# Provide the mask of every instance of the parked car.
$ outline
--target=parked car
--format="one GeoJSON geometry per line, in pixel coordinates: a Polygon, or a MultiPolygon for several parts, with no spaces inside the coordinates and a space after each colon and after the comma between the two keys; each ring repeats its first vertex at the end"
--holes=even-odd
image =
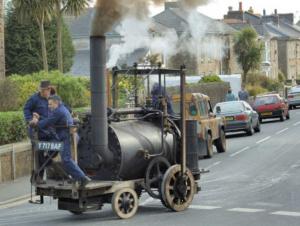
{"type": "Polygon", "coordinates": [[[300,105],[300,86],[294,86],[296,87],[292,87],[288,93],[288,101],[289,109],[291,109],[295,108],[300,105]]]}
{"type": "MultiPolygon", "coordinates": [[[[213,113],[210,101],[210,98],[206,95],[199,93],[187,93],[185,99],[185,106],[186,116],[187,120],[197,120],[198,141],[198,145],[194,148],[197,149],[199,154],[199,158],[204,157],[211,158],[213,155],[213,145],[215,145],[217,152],[221,153],[226,151],[226,139],[225,135],[224,126],[225,122],[223,118],[217,117],[213,113]]],[[[172,98],[174,112],[177,114],[180,113],[180,95],[173,95],[172,98]]]]}
{"type": "Polygon", "coordinates": [[[286,119],[290,119],[289,109],[288,102],[282,98],[279,94],[267,94],[265,95],[257,96],[254,102],[253,108],[259,113],[260,121],[264,119],[275,118],[280,118],[281,121],[284,121],[286,119]]]}
{"type": "Polygon", "coordinates": [[[244,131],[250,136],[254,134],[254,132],[260,132],[261,129],[260,126],[259,116],[257,112],[252,109],[252,108],[247,102],[243,101],[231,101],[229,102],[222,102],[217,104],[214,108],[214,112],[217,116],[221,116],[225,118],[226,121],[225,126],[225,132],[229,132],[244,131]]]}

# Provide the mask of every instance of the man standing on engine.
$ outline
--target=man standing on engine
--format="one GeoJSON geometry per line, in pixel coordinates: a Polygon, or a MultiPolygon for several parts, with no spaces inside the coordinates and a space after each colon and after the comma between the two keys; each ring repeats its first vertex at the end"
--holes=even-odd
{"type": "Polygon", "coordinates": [[[63,142],[63,151],[60,152],[61,157],[64,168],[68,174],[70,174],[74,180],[80,182],[81,186],[85,186],[91,179],[85,175],[83,171],[79,167],[73,160],[71,154],[71,141],[70,128],[73,124],[73,119],[68,109],[63,105],[61,100],[59,96],[55,95],[49,97],[48,103],[49,109],[51,113],[48,118],[39,120],[38,118],[34,117],[32,124],[37,126],[41,130],[50,127],[54,128],[57,136],[58,141],[63,142]]]}

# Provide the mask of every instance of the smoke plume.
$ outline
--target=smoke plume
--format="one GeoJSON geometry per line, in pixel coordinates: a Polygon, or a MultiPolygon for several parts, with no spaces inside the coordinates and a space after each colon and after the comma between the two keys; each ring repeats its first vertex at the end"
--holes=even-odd
{"type": "MultiPolygon", "coordinates": [[[[163,4],[166,0],[105,0],[97,0],[95,7],[94,17],[92,22],[91,35],[96,36],[104,35],[106,32],[110,31],[113,25],[119,22],[124,18],[129,15],[141,19],[147,17],[149,13],[148,8],[150,4],[159,5],[163,4]]],[[[187,8],[193,8],[207,3],[210,0],[177,0],[183,6],[187,8]]]]}

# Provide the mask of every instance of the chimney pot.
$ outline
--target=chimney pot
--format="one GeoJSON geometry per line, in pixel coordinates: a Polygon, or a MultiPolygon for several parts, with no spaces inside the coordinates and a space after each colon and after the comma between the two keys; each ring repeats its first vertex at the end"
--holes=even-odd
{"type": "Polygon", "coordinates": [[[243,3],[241,2],[239,2],[239,11],[243,11],[243,3]]]}

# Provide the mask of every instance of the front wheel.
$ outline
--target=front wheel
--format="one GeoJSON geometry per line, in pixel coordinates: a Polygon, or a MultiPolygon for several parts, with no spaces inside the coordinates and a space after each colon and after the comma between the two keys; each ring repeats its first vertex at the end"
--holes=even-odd
{"type": "Polygon", "coordinates": [[[254,129],[255,132],[260,132],[261,131],[261,127],[260,122],[258,119],[256,127],[254,129]]]}
{"type": "Polygon", "coordinates": [[[224,130],[222,130],[224,129],[220,130],[219,138],[215,141],[215,145],[218,153],[226,152],[226,138],[224,130]]]}
{"type": "Polygon", "coordinates": [[[206,158],[212,158],[213,154],[213,146],[212,137],[209,133],[207,136],[206,142],[207,152],[206,158]]]}
{"type": "Polygon", "coordinates": [[[283,111],[280,117],[280,121],[284,122],[283,121],[285,120],[284,115],[283,111]]]}
{"type": "Polygon", "coordinates": [[[246,132],[248,136],[252,136],[254,134],[254,130],[252,124],[252,123],[251,121],[249,127],[246,131],[246,132]]]}
{"type": "Polygon", "coordinates": [[[287,121],[288,120],[290,119],[290,115],[288,110],[286,117],[287,121]]]}

